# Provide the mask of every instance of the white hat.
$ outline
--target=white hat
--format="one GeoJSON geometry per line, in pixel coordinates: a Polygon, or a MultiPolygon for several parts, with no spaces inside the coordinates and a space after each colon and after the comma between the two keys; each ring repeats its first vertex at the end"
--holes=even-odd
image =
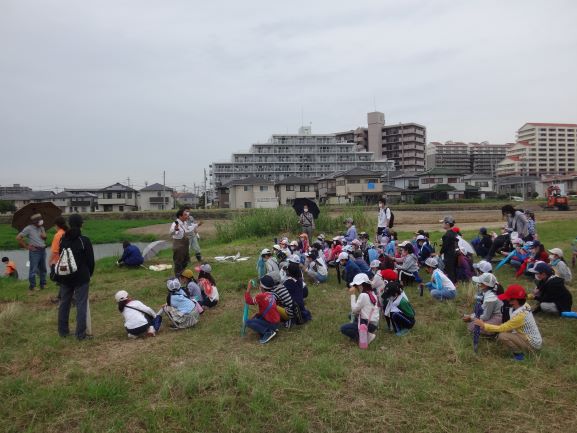
{"type": "Polygon", "coordinates": [[[375,259],[376,260],[371,261],[370,266],[370,268],[379,268],[381,263],[379,260],[375,259]]]}
{"type": "Polygon", "coordinates": [[[288,259],[289,262],[294,263],[301,263],[299,255],[295,254],[292,254],[288,259]]]}
{"type": "Polygon", "coordinates": [[[558,248],[554,248],[550,250],[547,251],[550,253],[554,255],[556,255],[561,258],[563,258],[563,253],[562,249],[558,248]]]}
{"type": "Polygon", "coordinates": [[[351,245],[347,245],[342,248],[342,251],[347,252],[351,252],[353,249],[351,245]]]}
{"type": "Polygon", "coordinates": [[[416,238],[417,241],[422,240],[426,240],[427,238],[423,235],[418,235],[416,238]]]}
{"type": "Polygon", "coordinates": [[[276,250],[281,250],[281,248],[278,244],[274,244],[276,245],[273,245],[273,249],[276,250]]]}
{"type": "Polygon", "coordinates": [[[123,301],[127,299],[129,295],[128,295],[127,291],[123,290],[119,290],[115,295],[115,299],[117,303],[123,301]]]}
{"type": "Polygon", "coordinates": [[[210,273],[212,272],[212,268],[210,264],[206,263],[205,263],[200,266],[200,270],[206,273],[210,273]]]}
{"type": "Polygon", "coordinates": [[[434,267],[434,268],[438,267],[438,262],[436,258],[434,257],[430,257],[425,260],[425,265],[429,266],[430,267],[434,267]]]}
{"type": "Polygon", "coordinates": [[[474,264],[473,263],[473,268],[477,269],[481,272],[484,273],[488,273],[492,272],[492,264],[487,261],[483,260],[479,262],[474,264]]]}
{"type": "Polygon", "coordinates": [[[344,260],[348,260],[349,258],[349,256],[347,252],[341,252],[338,257],[338,261],[344,260]]]}
{"type": "Polygon", "coordinates": [[[357,239],[353,239],[351,243],[352,245],[361,246],[362,244],[362,242],[361,241],[357,239]]]}
{"type": "Polygon", "coordinates": [[[471,279],[476,283],[483,284],[489,287],[495,287],[497,283],[497,280],[494,274],[488,273],[484,273],[479,276],[475,276],[471,279]]]}
{"type": "Polygon", "coordinates": [[[177,279],[174,279],[167,281],[167,287],[169,291],[176,291],[180,289],[180,283],[177,279]]]}
{"type": "Polygon", "coordinates": [[[403,247],[408,245],[411,243],[408,241],[403,241],[402,243],[398,244],[399,247],[403,247]]]}
{"type": "Polygon", "coordinates": [[[351,286],[361,285],[364,283],[370,283],[370,280],[368,276],[364,273],[359,273],[354,277],[352,282],[348,285],[351,286]]]}
{"type": "Polygon", "coordinates": [[[294,240],[292,241],[291,241],[289,245],[292,246],[298,246],[298,241],[294,240]]]}
{"type": "Polygon", "coordinates": [[[260,255],[262,256],[265,255],[271,255],[271,253],[270,249],[266,248],[262,250],[260,255]]]}
{"type": "Polygon", "coordinates": [[[523,241],[521,238],[512,238],[511,241],[512,244],[517,245],[523,245],[524,242],[523,241]]]}

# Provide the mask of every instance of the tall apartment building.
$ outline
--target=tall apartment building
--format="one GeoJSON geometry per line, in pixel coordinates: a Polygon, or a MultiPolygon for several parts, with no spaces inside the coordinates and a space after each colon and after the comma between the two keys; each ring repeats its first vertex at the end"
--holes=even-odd
{"type": "Polygon", "coordinates": [[[486,142],[478,143],[468,143],[448,141],[444,143],[436,142],[428,143],[426,149],[426,168],[430,169],[438,167],[443,168],[448,168],[460,170],[475,174],[487,174],[494,175],[497,164],[505,158],[507,150],[513,145],[512,143],[504,144],[491,144],[486,142]]]}
{"type": "Polygon", "coordinates": [[[576,153],[577,124],[541,123],[525,123],[517,132],[517,142],[507,151],[506,159],[498,164],[496,171],[497,177],[518,176],[535,176],[564,174],[576,171],[575,157],[576,153]]]}
{"type": "MultiPolygon", "coordinates": [[[[330,134],[312,134],[309,127],[300,129],[298,134],[282,134],[273,135],[266,144],[253,144],[247,153],[234,153],[230,162],[215,162],[210,165],[210,175],[212,187],[218,187],[234,179],[240,179],[250,177],[255,177],[271,181],[278,181],[290,176],[295,176],[307,178],[318,178],[334,172],[347,170],[357,167],[361,167],[385,173],[394,169],[392,162],[380,159],[376,160],[374,154],[365,150],[357,151],[357,144],[354,140],[354,131],[352,141],[341,135],[349,133],[330,134]]],[[[362,137],[363,133],[359,132],[358,137],[362,137]]]]}
{"type": "Polygon", "coordinates": [[[28,187],[24,186],[22,186],[19,184],[14,184],[11,186],[0,186],[0,195],[15,194],[20,194],[20,193],[32,191],[32,189],[28,187]]]}
{"type": "Polygon", "coordinates": [[[368,146],[368,150],[376,155],[384,159],[394,161],[396,170],[417,172],[425,170],[425,157],[426,127],[415,123],[401,123],[393,125],[385,125],[385,121],[384,114],[380,112],[372,112],[367,115],[368,126],[367,130],[368,146]]]}

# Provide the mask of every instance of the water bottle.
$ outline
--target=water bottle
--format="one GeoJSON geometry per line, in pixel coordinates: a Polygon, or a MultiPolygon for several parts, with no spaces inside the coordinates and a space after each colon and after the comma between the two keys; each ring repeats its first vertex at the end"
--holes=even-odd
{"type": "Polygon", "coordinates": [[[360,317],[359,320],[358,330],[359,336],[359,348],[362,349],[367,349],[368,347],[368,327],[365,323],[360,323],[360,317]]]}

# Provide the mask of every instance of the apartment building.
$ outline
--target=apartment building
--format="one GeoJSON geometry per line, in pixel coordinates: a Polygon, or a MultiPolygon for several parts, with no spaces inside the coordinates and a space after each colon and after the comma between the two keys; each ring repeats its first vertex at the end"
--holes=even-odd
{"type": "Polygon", "coordinates": [[[506,159],[498,164],[496,171],[497,177],[518,176],[547,176],[575,172],[577,168],[575,162],[576,152],[577,124],[543,123],[525,123],[517,132],[517,142],[506,152],[506,159]]]}
{"type": "Polygon", "coordinates": [[[375,158],[374,154],[365,150],[359,151],[355,142],[347,141],[348,137],[337,138],[337,134],[312,134],[309,127],[299,129],[299,134],[275,134],[265,143],[253,144],[248,152],[233,154],[230,162],[216,162],[210,165],[211,186],[217,187],[236,179],[255,177],[275,182],[291,176],[310,178],[318,178],[340,170],[347,170],[360,166],[383,173],[393,169],[393,162],[375,158]]]}
{"type": "Polygon", "coordinates": [[[475,143],[469,143],[448,141],[444,143],[436,142],[428,143],[426,149],[426,166],[428,170],[436,167],[466,171],[475,174],[485,175],[486,174],[495,174],[497,164],[505,158],[507,151],[514,143],[500,144],[491,144],[487,142],[475,143]]]}
{"type": "Polygon", "coordinates": [[[28,187],[24,186],[22,186],[19,184],[14,184],[11,186],[0,186],[0,196],[2,196],[10,194],[19,194],[19,193],[32,191],[32,189],[28,187]]]}

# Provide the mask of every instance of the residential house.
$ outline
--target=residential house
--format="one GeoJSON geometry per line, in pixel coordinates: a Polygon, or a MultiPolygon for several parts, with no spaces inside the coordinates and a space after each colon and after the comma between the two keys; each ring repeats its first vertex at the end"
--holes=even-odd
{"type": "Polygon", "coordinates": [[[21,208],[30,203],[38,203],[43,202],[52,201],[55,194],[53,191],[25,191],[18,193],[8,194],[0,196],[0,201],[5,201],[12,202],[17,210],[21,208]]]}
{"type": "Polygon", "coordinates": [[[193,208],[199,208],[199,201],[200,197],[196,194],[191,192],[180,192],[182,193],[174,192],[173,196],[176,202],[177,206],[189,205],[193,208]]]}
{"type": "Polygon", "coordinates": [[[577,172],[572,172],[565,175],[559,175],[542,177],[543,188],[545,192],[549,186],[556,185],[560,186],[562,194],[575,195],[577,194],[577,172]]]}
{"type": "MultiPolygon", "coordinates": [[[[249,177],[247,178],[233,180],[223,185],[221,189],[228,189],[228,204],[231,209],[252,208],[278,208],[278,199],[275,192],[274,182],[255,177],[249,177]]],[[[226,192],[222,191],[221,195],[226,192]]],[[[224,199],[221,203],[225,203],[224,199]]]]}
{"type": "Polygon", "coordinates": [[[138,193],[138,208],[142,211],[150,211],[167,210],[174,209],[175,205],[175,201],[173,195],[174,189],[162,185],[158,183],[154,183],[143,188],[138,193]]]}
{"type": "Polygon", "coordinates": [[[79,212],[83,213],[88,212],[94,212],[98,204],[97,200],[98,196],[93,193],[84,191],[77,191],[73,192],[65,190],[53,196],[51,201],[62,210],[63,213],[75,213],[79,212]]]}
{"type": "Polygon", "coordinates": [[[463,177],[466,186],[478,188],[481,200],[489,196],[496,195],[495,190],[496,190],[494,178],[489,174],[468,174],[463,177]]]}
{"type": "Polygon", "coordinates": [[[315,201],[317,194],[317,187],[318,181],[310,178],[304,178],[293,176],[289,176],[275,183],[275,189],[281,205],[291,205],[296,198],[307,198],[315,201]]]}
{"type": "Polygon", "coordinates": [[[138,210],[138,193],[134,189],[119,183],[109,186],[98,191],[98,204],[97,211],[110,212],[119,212],[134,211],[138,210]]]}
{"type": "Polygon", "coordinates": [[[343,171],[338,171],[333,173],[326,176],[321,177],[317,179],[317,195],[320,203],[336,203],[336,176],[343,171]]]}
{"type": "Polygon", "coordinates": [[[375,171],[357,167],[340,173],[335,176],[336,184],[336,199],[337,203],[352,203],[356,202],[367,203],[376,203],[383,193],[382,172],[375,171]]]}

